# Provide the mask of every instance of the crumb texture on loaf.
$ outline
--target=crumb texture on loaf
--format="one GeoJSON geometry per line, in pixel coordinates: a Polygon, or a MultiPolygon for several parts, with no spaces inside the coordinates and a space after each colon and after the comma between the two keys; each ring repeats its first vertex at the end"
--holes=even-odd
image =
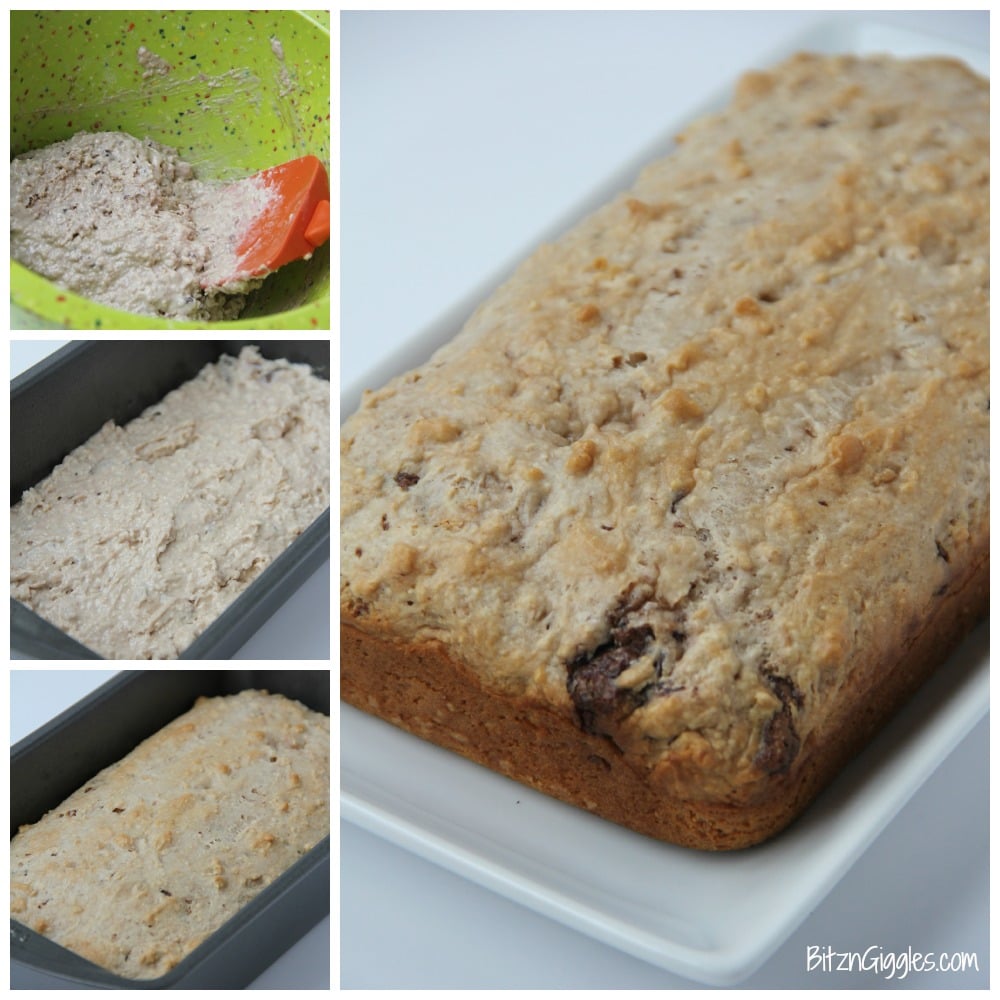
{"type": "MultiPolygon", "coordinates": [[[[342,606],[344,619],[362,635],[442,649],[499,697],[545,705],[616,747],[662,794],[738,805],[794,771],[827,737],[825,726],[879,693],[880,674],[900,667],[947,594],[959,595],[969,618],[984,606],[988,552],[988,99],[988,84],[954,61],[800,55],[741,80],[730,108],[688,127],[671,156],[649,166],[627,191],[530,258],[427,364],[369,393],[342,429],[342,606]]],[[[355,675],[360,707],[378,705],[378,671],[355,675]]]]}
{"type": "Polygon", "coordinates": [[[174,659],[330,505],[329,382],[314,375],[307,365],[263,358],[256,347],[245,347],[237,358],[225,355],[123,427],[110,421],[11,507],[11,595],[91,649],[108,659],[174,659]]]}
{"type": "Polygon", "coordinates": [[[128,757],[104,770],[33,825],[24,826],[11,841],[11,917],[100,966],[129,979],[161,977],[329,833],[330,719],[282,696],[246,690],[234,696],[199,699],[195,706],[138,746],[128,757]]]}

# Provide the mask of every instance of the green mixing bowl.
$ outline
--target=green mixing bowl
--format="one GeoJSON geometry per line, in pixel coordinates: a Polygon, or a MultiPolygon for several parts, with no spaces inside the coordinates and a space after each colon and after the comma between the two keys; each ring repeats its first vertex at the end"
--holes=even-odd
{"type": "MultiPolygon", "coordinates": [[[[69,138],[81,131],[120,131],[176,148],[203,178],[231,180],[309,153],[330,164],[330,16],[328,11],[17,11],[11,11],[11,156],[69,138]],[[163,62],[139,62],[140,46],[163,62]]],[[[278,270],[252,295],[239,321],[201,324],[140,316],[106,307],[69,292],[11,260],[11,326],[15,329],[330,329],[330,262],[328,242],[307,261],[296,262],[278,270]]]]}

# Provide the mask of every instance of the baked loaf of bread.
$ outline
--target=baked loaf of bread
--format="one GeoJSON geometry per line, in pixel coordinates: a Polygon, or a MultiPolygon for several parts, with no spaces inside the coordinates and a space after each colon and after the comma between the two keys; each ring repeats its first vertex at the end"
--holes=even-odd
{"type": "Polygon", "coordinates": [[[329,833],[330,719],[282,696],[246,690],[235,696],[199,699],[193,708],[138,746],[121,761],[104,770],[35,824],[23,827],[11,841],[11,917],[87,959],[125,978],[146,979],[162,976],[329,833]]]}
{"type": "Polygon", "coordinates": [[[369,393],[342,429],[342,697],[354,705],[559,798],[659,839],[720,850],[756,844],[786,826],[985,611],[988,583],[988,84],[956,61],[802,56],[740,80],[731,107],[689,127],[670,156],[648,167],[631,188],[526,261],[425,366],[369,393]]]}

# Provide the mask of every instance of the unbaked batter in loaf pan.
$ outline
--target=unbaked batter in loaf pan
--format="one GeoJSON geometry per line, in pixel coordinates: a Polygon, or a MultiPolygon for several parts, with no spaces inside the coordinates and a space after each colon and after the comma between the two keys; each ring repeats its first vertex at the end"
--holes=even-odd
{"type": "MultiPolygon", "coordinates": [[[[180,341],[172,342],[81,342],[65,347],[13,381],[11,396],[12,428],[11,507],[70,453],[110,421],[121,427],[222,356],[237,355],[250,344],[237,341],[180,341]]],[[[261,573],[259,562],[252,570],[258,577],[214,621],[191,641],[190,636],[166,643],[154,638],[145,654],[129,640],[140,659],[150,654],[160,658],[179,648],[182,659],[230,656],[328,556],[330,514],[319,504],[314,522],[301,521],[302,531],[261,573]]],[[[100,644],[75,635],[71,621],[49,621],[20,601],[11,600],[12,646],[20,652],[42,657],[89,658],[121,654],[100,644]]],[[[321,379],[329,380],[329,341],[323,340],[256,343],[262,359],[283,359],[306,365],[321,379]]],[[[115,629],[134,630],[133,619],[149,619],[154,632],[164,627],[157,617],[175,614],[157,597],[146,611],[115,612],[115,629]]],[[[214,570],[207,550],[195,572],[203,572],[222,580],[251,566],[248,557],[238,556],[241,565],[226,571],[227,558],[217,544],[214,570]]],[[[276,465],[268,455],[280,453],[282,426],[260,427],[260,441],[249,441],[268,461],[271,478],[276,465]]],[[[157,445],[161,451],[179,450],[148,462],[137,456],[137,469],[179,461],[186,450],[184,437],[157,445]]],[[[155,527],[149,515],[141,510],[134,523],[110,524],[108,531],[133,532],[140,545],[155,527]]],[[[195,517],[197,504],[212,504],[227,484],[209,482],[199,487],[205,499],[193,497],[195,517]]],[[[329,459],[324,445],[315,470],[316,484],[328,483],[329,459]]],[[[264,505],[257,514],[264,534],[287,529],[270,527],[276,516],[264,505]]],[[[199,448],[196,424],[187,428],[192,450],[199,448]]],[[[35,574],[16,586],[48,585],[35,574]]],[[[247,496],[246,510],[268,498],[263,488],[258,499],[247,496]]],[[[98,613],[104,600],[91,602],[83,617],[98,613]]],[[[135,499],[125,485],[122,499],[129,510],[135,499]]],[[[225,592],[209,589],[204,596],[214,603],[225,592]]],[[[226,514],[218,524],[224,531],[233,518],[226,514]]],[[[157,530],[168,544],[174,533],[157,530]]],[[[157,556],[158,576],[167,568],[157,556]]]]}

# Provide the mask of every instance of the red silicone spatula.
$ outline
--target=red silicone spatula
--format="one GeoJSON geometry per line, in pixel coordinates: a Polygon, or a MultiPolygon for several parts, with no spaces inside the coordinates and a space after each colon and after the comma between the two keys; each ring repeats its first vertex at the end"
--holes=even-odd
{"type": "Polygon", "coordinates": [[[238,263],[235,274],[241,277],[259,276],[273,271],[286,264],[309,255],[330,238],[330,197],[328,176],[322,162],[314,156],[305,156],[264,170],[253,176],[272,190],[272,197],[248,229],[237,249],[238,263]]]}

